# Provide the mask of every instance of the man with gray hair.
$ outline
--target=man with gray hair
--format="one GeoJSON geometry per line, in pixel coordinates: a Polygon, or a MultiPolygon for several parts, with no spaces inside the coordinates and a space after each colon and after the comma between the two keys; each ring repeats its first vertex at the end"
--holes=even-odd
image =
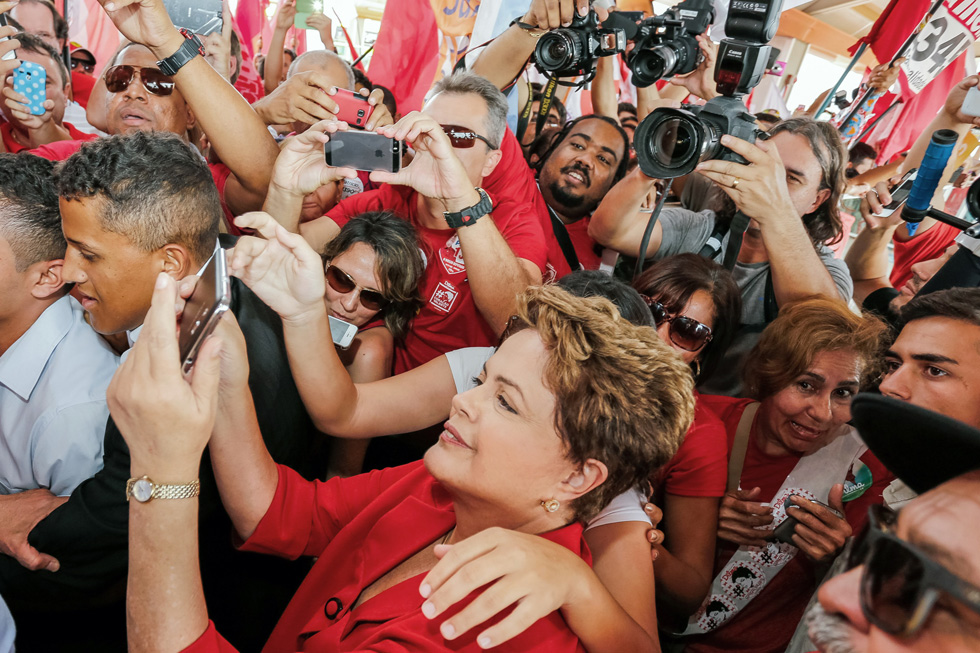
{"type": "MultiPolygon", "coordinates": [[[[396,348],[395,373],[407,371],[453,349],[469,346],[494,346],[515,307],[518,294],[527,286],[541,283],[547,252],[539,219],[528,214],[528,204],[500,196],[492,197],[480,187],[502,159],[501,144],[506,128],[506,100],[488,80],[471,73],[458,73],[437,83],[422,112],[412,112],[393,125],[377,128],[380,134],[410,143],[415,153],[412,162],[396,173],[374,171],[369,178],[383,185],[341,201],[323,217],[299,225],[302,197],[316,189],[300,187],[303,177],[325,184],[353,176],[353,170],[327,167],[321,157],[286,146],[278,159],[265,208],[288,229],[302,233],[315,249],[321,250],[349,219],[367,211],[392,210],[418,228],[428,264],[420,286],[426,303],[414,320],[405,341],[396,348]]],[[[322,142],[324,132],[334,132],[338,126],[323,121],[297,139],[309,139],[310,149],[322,142]]]]}

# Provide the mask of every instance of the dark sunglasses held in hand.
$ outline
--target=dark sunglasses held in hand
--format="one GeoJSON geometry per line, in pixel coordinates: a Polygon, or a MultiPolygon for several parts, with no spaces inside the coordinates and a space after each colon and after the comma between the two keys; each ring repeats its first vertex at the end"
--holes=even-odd
{"type": "Polygon", "coordinates": [[[362,288],[345,272],[339,268],[333,265],[328,265],[325,271],[327,282],[334,291],[343,294],[349,294],[360,287],[359,301],[366,309],[375,311],[380,310],[388,303],[388,299],[383,296],[379,291],[362,288]]]}
{"type": "Polygon", "coordinates": [[[660,327],[664,322],[670,323],[669,335],[672,343],[683,350],[690,351],[697,351],[712,340],[712,332],[710,328],[697,320],[686,316],[671,316],[666,307],[658,301],[644,295],[641,295],[651,310],[656,326],[660,327]]]}
{"type": "Polygon", "coordinates": [[[928,619],[938,600],[946,594],[980,615],[980,588],[962,579],[893,533],[897,520],[896,512],[881,505],[869,507],[868,524],[852,543],[847,562],[849,569],[864,565],[860,586],[860,604],[865,617],[873,624],[888,634],[906,637],[916,634],[928,619]]]}
{"type": "Polygon", "coordinates": [[[119,93],[125,91],[129,86],[138,72],[143,87],[151,94],[159,96],[168,96],[172,94],[175,86],[173,78],[164,74],[156,68],[140,67],[125,64],[111,67],[105,72],[105,81],[107,90],[112,93],[119,93]]]}

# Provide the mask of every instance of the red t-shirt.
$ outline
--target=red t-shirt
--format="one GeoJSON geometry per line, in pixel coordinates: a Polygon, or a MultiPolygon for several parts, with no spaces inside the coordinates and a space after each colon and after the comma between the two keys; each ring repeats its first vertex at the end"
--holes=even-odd
{"type": "Polygon", "coordinates": [[[665,492],[676,496],[697,497],[722,497],[726,490],[728,450],[725,426],[711,409],[707,407],[699,394],[695,392],[696,400],[694,420],[677,452],[659,472],[656,485],[663,486],[665,492]]]}
{"type": "MultiPolygon", "coordinates": [[[[98,138],[92,135],[82,134],[88,138],[54,142],[29,151],[32,154],[54,161],[61,161],[65,160],[77,152],[84,142],[98,138]]],[[[231,222],[231,213],[225,202],[224,193],[227,180],[231,173],[229,168],[225,165],[220,163],[208,164],[217,188],[225,216],[231,233],[236,234],[241,232],[231,222]]]]}
{"type": "MultiPolygon", "coordinates": [[[[894,265],[889,277],[891,285],[898,290],[912,277],[911,266],[918,262],[930,260],[941,256],[954,241],[960,230],[944,223],[936,222],[927,230],[906,241],[901,241],[893,237],[894,253],[894,265]]],[[[900,226],[900,230],[906,227],[900,226]]]]}
{"type": "MultiPolygon", "coordinates": [[[[0,124],[0,135],[7,152],[12,153],[18,153],[24,151],[29,151],[28,147],[19,144],[13,137],[13,126],[8,122],[5,121],[0,124]]],[[[94,140],[98,136],[82,132],[66,121],[63,125],[74,140],[62,141],[57,141],[62,143],[84,142],[94,140]]],[[[36,154],[39,153],[35,150],[31,152],[36,154]]]]}
{"type": "MultiPolygon", "coordinates": [[[[688,653],[782,653],[793,634],[816,587],[813,565],[804,554],[798,553],[768,584],[759,596],[742,609],[731,621],[705,635],[686,638],[688,653]]],[[[761,488],[760,501],[769,501],[800,459],[794,456],[780,457],[768,456],[759,448],[754,438],[749,437],[740,484],[743,489],[761,488]]],[[[859,458],[872,471],[872,485],[859,497],[845,504],[845,516],[856,533],[865,523],[869,505],[883,503],[882,492],[894,478],[869,450],[859,458]]],[[[739,421],[746,406],[754,400],[704,395],[700,398],[726,425],[728,450],[730,454],[739,421]]],[[[714,574],[720,572],[738,547],[719,539],[714,574]]]]}
{"type": "Polygon", "coordinates": [[[597,247],[595,242],[588,234],[589,218],[587,217],[570,224],[565,225],[579,261],[584,270],[597,270],[601,262],[601,253],[596,252],[597,247]]]}
{"type": "MultiPolygon", "coordinates": [[[[424,573],[409,578],[357,605],[362,590],[455,526],[452,498],[419,462],[348,478],[309,482],[287,467],[279,466],[279,481],[271,505],[242,549],[295,559],[301,556],[317,557],[311,571],[287,607],[263,650],[269,653],[372,651],[458,651],[479,652],[475,637],[508,614],[508,610],[449,642],[440,635],[439,625],[468,605],[478,594],[473,592],[436,619],[427,619],[420,610],[423,600],[417,591],[424,573]]],[[[527,630],[494,650],[570,653],[584,650],[556,610],[533,623],[527,630]]],[[[540,536],[567,548],[591,565],[591,556],[582,537],[582,525],[575,523],[540,536]]],[[[205,633],[185,650],[194,653],[234,651],[216,632],[212,622],[205,633]]]]}
{"type": "Polygon", "coordinates": [[[71,71],[71,82],[73,98],[76,102],[84,108],[87,108],[88,100],[97,80],[91,75],[76,71],[71,71]]]}
{"type": "MultiPolygon", "coordinates": [[[[476,307],[468,281],[466,267],[456,231],[451,229],[430,229],[421,225],[417,216],[418,194],[409,187],[384,185],[377,190],[360,193],[341,202],[326,215],[341,227],[352,218],[369,211],[389,210],[412,223],[418,231],[426,259],[426,268],[420,284],[420,290],[425,303],[412,322],[404,342],[395,347],[395,374],[412,369],[449,351],[471,346],[496,346],[500,335],[483,319],[476,307]]],[[[494,202],[494,209],[490,216],[516,257],[530,261],[543,270],[546,258],[543,235],[538,222],[529,216],[525,206],[504,200],[500,202],[486,187],[494,202]]]]}

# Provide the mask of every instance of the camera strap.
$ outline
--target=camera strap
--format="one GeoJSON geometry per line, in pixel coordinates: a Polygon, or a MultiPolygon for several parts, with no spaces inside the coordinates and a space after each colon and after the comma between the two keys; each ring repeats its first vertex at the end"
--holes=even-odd
{"type": "Polygon", "coordinates": [[[548,208],[552,226],[556,239],[570,268],[573,272],[581,269],[581,265],[566,227],[564,223],[549,205],[548,208]]]}
{"type": "Polygon", "coordinates": [[[533,102],[532,96],[533,92],[529,81],[527,84],[527,97],[523,108],[518,118],[516,136],[519,143],[523,142],[523,138],[528,126],[533,102]]]}
{"type": "Polygon", "coordinates": [[[739,210],[733,217],[730,228],[729,240],[722,263],[727,270],[732,271],[736,262],[742,243],[745,231],[746,231],[751,219],[739,210]]]}
{"type": "MultiPolygon", "coordinates": [[[[542,94],[536,121],[536,134],[540,134],[544,127],[547,121],[547,116],[550,110],[558,83],[557,79],[553,77],[549,77],[548,82],[542,94]]],[[[528,105],[524,111],[530,112],[530,108],[531,100],[529,95],[528,105]]]]}
{"type": "Polygon", "coordinates": [[[633,278],[636,279],[642,274],[648,248],[652,233],[669,192],[674,178],[670,178],[666,182],[665,186],[649,219],[641,241],[635,266],[633,278]]]}

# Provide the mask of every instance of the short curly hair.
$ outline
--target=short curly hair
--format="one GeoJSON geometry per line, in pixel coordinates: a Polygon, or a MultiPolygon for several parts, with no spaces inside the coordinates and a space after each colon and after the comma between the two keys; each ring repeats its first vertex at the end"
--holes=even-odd
{"type": "Polygon", "coordinates": [[[62,231],[58,195],[52,177],[54,162],[26,153],[18,154],[2,153],[0,157],[0,234],[9,244],[13,254],[16,272],[22,272],[35,263],[60,259],[64,258],[67,245],[62,231]]]}
{"type": "Polygon", "coordinates": [[[521,296],[515,324],[509,334],[530,328],[535,330],[545,346],[548,358],[544,374],[545,386],[556,396],[555,428],[563,442],[569,459],[580,464],[591,458],[605,463],[609,473],[606,482],[573,502],[576,519],[587,523],[617,496],[634,487],[642,485],[676,453],[694,417],[693,377],[679,355],[661,341],[652,327],[635,326],[622,317],[610,301],[601,297],[579,298],[555,286],[530,287],[521,296]]]}
{"type": "Polygon", "coordinates": [[[814,297],[782,306],[776,319],[768,325],[747,358],[742,373],[750,396],[761,401],[775,394],[789,385],[809,368],[817,354],[828,351],[855,351],[863,362],[862,387],[878,376],[882,350],[888,333],[886,324],[870,314],[864,315],[855,314],[841,301],[814,297]]]}
{"type": "Polygon", "coordinates": [[[223,211],[216,186],[207,164],[196,150],[174,134],[158,132],[136,132],[132,134],[105,137],[86,143],[57,169],[58,192],[67,202],[95,197],[101,198],[100,222],[105,230],[125,236],[144,252],[152,252],[168,244],[179,244],[187,248],[196,263],[203,264],[214,252],[223,211]]]}

